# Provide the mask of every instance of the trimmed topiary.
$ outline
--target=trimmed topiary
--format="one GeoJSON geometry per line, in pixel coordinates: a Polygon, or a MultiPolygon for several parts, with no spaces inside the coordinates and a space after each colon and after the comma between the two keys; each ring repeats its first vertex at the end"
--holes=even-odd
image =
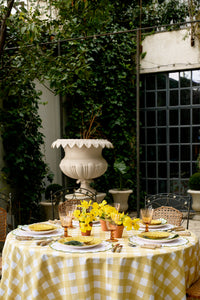
{"type": "Polygon", "coordinates": [[[196,172],[198,173],[195,173],[190,177],[189,182],[189,188],[192,190],[200,190],[200,172],[196,172]]]}
{"type": "Polygon", "coordinates": [[[48,186],[47,187],[45,191],[45,199],[48,200],[50,199],[50,193],[52,190],[52,193],[54,193],[59,190],[62,189],[62,186],[58,184],[51,184],[48,186]]]}

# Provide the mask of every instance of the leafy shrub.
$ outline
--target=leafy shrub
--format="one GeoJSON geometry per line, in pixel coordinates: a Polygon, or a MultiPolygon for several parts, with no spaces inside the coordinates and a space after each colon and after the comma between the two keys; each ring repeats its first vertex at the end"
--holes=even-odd
{"type": "Polygon", "coordinates": [[[197,172],[195,173],[190,177],[189,182],[189,188],[193,190],[200,190],[200,172],[197,172]]]}

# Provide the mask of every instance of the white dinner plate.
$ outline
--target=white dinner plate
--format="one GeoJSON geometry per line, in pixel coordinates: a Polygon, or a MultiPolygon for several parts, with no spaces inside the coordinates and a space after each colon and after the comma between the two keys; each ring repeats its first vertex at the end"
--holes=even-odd
{"type": "MultiPolygon", "coordinates": [[[[162,247],[176,247],[186,245],[189,241],[188,239],[181,237],[177,238],[177,239],[175,238],[170,241],[172,242],[167,242],[166,240],[161,243],[162,247]]],[[[157,241],[152,242],[152,240],[150,240],[146,239],[144,243],[144,240],[136,236],[133,236],[129,238],[129,242],[134,245],[141,246],[145,244],[157,244],[157,241]]],[[[160,244],[159,242],[158,244],[160,244]]]]}
{"type": "MultiPolygon", "coordinates": [[[[58,241],[58,242],[64,250],[65,249],[77,249],[81,250],[86,249],[93,248],[101,244],[102,242],[102,240],[97,238],[92,239],[92,244],[80,246],[74,245],[67,245],[61,242],[62,241],[66,239],[67,238],[63,238],[59,240],[58,241]]],[[[80,241],[80,238],[73,237],[68,240],[76,240],[80,241]]],[[[81,240],[84,240],[82,237],[81,240]]]]}
{"type": "Polygon", "coordinates": [[[80,247],[77,249],[73,249],[62,244],[57,241],[52,243],[48,246],[54,250],[63,252],[68,253],[80,253],[82,254],[87,253],[91,253],[104,252],[112,249],[112,243],[104,241],[103,241],[98,245],[94,246],[96,247],[80,249],[80,247]]]}
{"type": "Polygon", "coordinates": [[[26,231],[28,233],[36,235],[50,234],[56,232],[54,231],[58,230],[59,227],[55,225],[54,224],[55,228],[56,229],[48,230],[36,231],[30,230],[29,225],[24,225],[20,227],[22,231],[23,230],[26,231]]]}

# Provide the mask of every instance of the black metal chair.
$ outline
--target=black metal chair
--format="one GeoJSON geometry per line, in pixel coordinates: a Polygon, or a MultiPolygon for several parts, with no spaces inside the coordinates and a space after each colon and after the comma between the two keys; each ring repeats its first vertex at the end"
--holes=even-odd
{"type": "Polygon", "coordinates": [[[50,190],[50,198],[52,206],[52,217],[54,220],[55,214],[55,210],[58,206],[60,202],[69,202],[69,205],[77,204],[81,204],[80,203],[81,200],[85,200],[87,201],[92,200],[92,202],[95,202],[96,200],[96,196],[97,194],[91,191],[84,188],[72,187],[67,187],[52,193],[50,190]]]}
{"type": "Polygon", "coordinates": [[[11,193],[7,194],[6,194],[2,192],[0,192],[0,207],[4,210],[6,211],[7,215],[8,218],[8,214],[9,216],[9,220],[7,219],[7,231],[10,230],[14,229],[14,221],[13,217],[12,200],[11,193]]]}
{"type": "Polygon", "coordinates": [[[186,227],[188,230],[189,226],[189,222],[191,203],[191,197],[189,196],[185,196],[172,193],[161,193],[159,194],[146,196],[145,199],[145,207],[147,207],[151,206],[155,209],[162,206],[171,207],[172,207],[182,212],[183,214],[184,212],[188,215],[186,215],[187,223],[186,227]]]}

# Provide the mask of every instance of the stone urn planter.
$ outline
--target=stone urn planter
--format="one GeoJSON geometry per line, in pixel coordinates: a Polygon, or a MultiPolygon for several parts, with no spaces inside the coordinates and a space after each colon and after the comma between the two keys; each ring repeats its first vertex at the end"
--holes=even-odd
{"type": "Polygon", "coordinates": [[[110,188],[109,193],[111,193],[114,201],[114,203],[120,203],[120,211],[127,211],[128,207],[128,201],[129,195],[134,191],[130,189],[118,190],[120,189],[111,189],[110,188]]]}
{"type": "MultiPolygon", "coordinates": [[[[65,157],[61,161],[59,166],[63,173],[69,177],[75,179],[77,179],[77,183],[80,183],[80,188],[84,188],[89,190],[93,192],[97,192],[89,185],[93,182],[93,179],[99,177],[105,173],[108,165],[105,159],[103,158],[102,153],[103,148],[113,148],[112,143],[106,140],[102,139],[59,139],[52,143],[52,148],[63,146],[65,153],[65,157]]],[[[104,198],[106,194],[104,193],[102,198],[104,198]]]]}
{"type": "Polygon", "coordinates": [[[200,190],[198,191],[199,190],[194,190],[190,189],[187,191],[190,195],[191,193],[192,199],[192,209],[195,211],[200,212],[200,190]]]}
{"type": "Polygon", "coordinates": [[[200,212],[200,172],[195,172],[189,179],[189,184],[188,182],[189,188],[188,193],[191,194],[192,198],[192,209],[198,212],[200,212]]]}

